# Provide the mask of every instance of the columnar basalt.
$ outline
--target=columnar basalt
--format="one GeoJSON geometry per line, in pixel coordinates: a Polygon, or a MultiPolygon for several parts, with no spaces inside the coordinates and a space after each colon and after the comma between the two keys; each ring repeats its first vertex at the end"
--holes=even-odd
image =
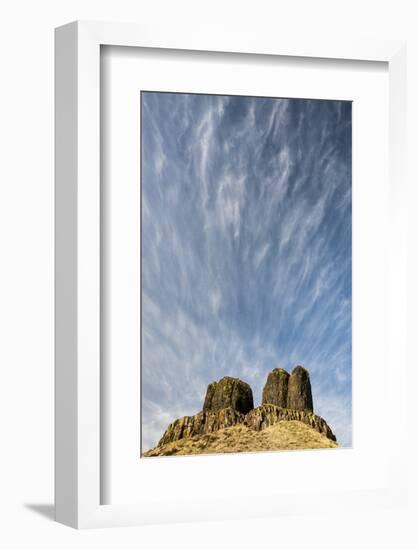
{"type": "Polygon", "coordinates": [[[283,421],[298,421],[303,423],[336,442],[336,437],[324,419],[316,415],[309,411],[288,409],[269,404],[265,404],[254,409],[245,415],[239,413],[230,407],[228,408],[216,411],[202,411],[193,416],[188,416],[180,418],[170,424],[158,443],[158,447],[182,439],[206,434],[210,433],[239,424],[242,424],[255,431],[260,431],[283,421]]]}
{"type": "Polygon", "coordinates": [[[309,372],[301,366],[296,366],[289,377],[288,386],[287,408],[297,410],[305,410],[313,412],[313,403],[311,386],[309,372]]]}
{"type": "Polygon", "coordinates": [[[256,431],[260,431],[276,424],[282,421],[297,421],[302,422],[332,440],[336,442],[336,437],[324,419],[307,410],[299,410],[283,408],[270,404],[265,404],[254,409],[245,415],[244,424],[248,427],[256,431]]]}
{"type": "Polygon", "coordinates": [[[276,368],[268,374],[266,383],[263,389],[262,398],[262,404],[272,404],[281,407],[287,407],[288,385],[289,378],[290,376],[288,372],[281,368],[276,368]]]}
{"type": "Polygon", "coordinates": [[[181,439],[198,435],[203,435],[209,433],[238,424],[242,424],[246,416],[230,407],[224,409],[215,411],[202,411],[193,416],[186,416],[178,419],[169,425],[167,429],[158,443],[159,446],[181,439]]]}
{"type": "Polygon", "coordinates": [[[203,411],[215,411],[230,407],[241,413],[245,414],[254,408],[252,389],[248,384],[237,378],[226,376],[219,381],[209,384],[206,395],[203,407],[203,411]]]}

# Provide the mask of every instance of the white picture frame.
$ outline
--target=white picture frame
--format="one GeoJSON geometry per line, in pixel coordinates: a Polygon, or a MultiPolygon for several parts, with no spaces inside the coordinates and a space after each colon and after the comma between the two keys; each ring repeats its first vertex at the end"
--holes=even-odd
{"type": "MultiPolygon", "coordinates": [[[[403,335],[406,316],[406,270],[405,249],[397,244],[405,241],[405,213],[406,209],[404,165],[405,137],[405,45],[400,42],[376,41],[291,41],[274,36],[218,29],[213,33],[211,28],[178,29],[107,23],[75,22],[56,29],[56,241],[56,391],[55,395],[56,465],[55,501],[57,521],[78,528],[130,525],[166,521],[184,520],[184,509],[167,494],[165,510],[151,505],[146,509],[130,504],[123,505],[101,504],[100,488],[100,417],[105,411],[101,410],[100,391],[100,46],[105,45],[270,55],[341,60],[380,61],[388,63],[389,77],[389,110],[390,192],[392,224],[390,247],[390,269],[395,270],[395,281],[404,283],[390,299],[390,317],[396,320],[397,362],[396,366],[397,395],[406,395],[406,347],[403,335]]],[[[406,480],[404,471],[405,457],[399,433],[397,450],[391,457],[389,480],[385,491],[369,490],[355,494],[323,495],[319,503],[315,494],[299,496],[269,507],[269,514],[278,514],[293,508],[306,513],[313,502],[316,509],[339,506],[341,510],[351,506],[393,505],[405,498],[406,480]]],[[[196,512],[191,519],[239,517],[245,514],[241,507],[220,501],[196,512]]],[[[403,403],[396,412],[398,422],[405,418],[406,411],[403,403]]]]}

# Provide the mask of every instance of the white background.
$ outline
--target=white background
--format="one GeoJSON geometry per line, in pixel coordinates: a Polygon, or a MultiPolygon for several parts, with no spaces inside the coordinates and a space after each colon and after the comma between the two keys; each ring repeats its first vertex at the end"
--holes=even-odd
{"type": "MultiPolygon", "coordinates": [[[[254,548],[270,545],[317,549],[368,547],[409,549],[416,547],[416,534],[412,527],[416,509],[341,516],[308,516],[201,525],[160,526],[80,532],[52,523],[45,515],[50,515],[53,496],[53,27],[75,19],[89,19],[178,24],[212,23],[214,33],[216,24],[245,25],[249,32],[261,32],[264,25],[293,37],[310,33],[403,38],[408,39],[408,98],[417,98],[417,33],[412,1],[320,1],[229,1],[213,0],[209,3],[196,1],[86,0],[32,2],[16,0],[1,8],[1,69],[0,103],[1,161],[0,236],[1,240],[0,297],[0,361],[2,376],[0,383],[0,496],[0,546],[4,548],[109,548],[168,547],[172,549],[227,547],[254,548]]],[[[415,103],[409,101],[409,182],[417,182],[414,153],[417,149],[415,127],[417,120],[415,103]]],[[[417,281],[416,243],[417,221],[415,214],[411,216],[410,279],[417,281]]],[[[410,297],[409,336],[417,323],[416,290],[410,297]]],[[[410,459],[415,458],[415,426],[410,422],[410,459]]],[[[416,379],[410,345],[410,396],[416,379]]],[[[416,207],[416,189],[410,186],[410,214],[416,207]]],[[[415,474],[412,475],[413,504],[416,493],[415,474]]],[[[390,437],[395,445],[395,434],[389,432],[390,437]]],[[[395,387],[392,394],[395,407],[395,387]]]]}

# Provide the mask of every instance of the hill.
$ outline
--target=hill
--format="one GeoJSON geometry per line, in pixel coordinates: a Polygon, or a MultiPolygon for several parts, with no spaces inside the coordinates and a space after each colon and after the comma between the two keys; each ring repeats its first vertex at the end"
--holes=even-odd
{"type": "Polygon", "coordinates": [[[338,447],[337,443],[300,421],[284,421],[260,431],[255,431],[244,425],[240,424],[202,435],[178,440],[147,451],[143,456],[148,457],[180,455],[190,455],[220,453],[233,453],[263,451],[296,450],[307,449],[330,448],[338,447]]]}

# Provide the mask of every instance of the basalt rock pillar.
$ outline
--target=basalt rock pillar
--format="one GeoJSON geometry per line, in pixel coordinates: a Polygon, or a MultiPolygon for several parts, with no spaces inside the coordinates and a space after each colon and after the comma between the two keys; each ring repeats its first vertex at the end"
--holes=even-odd
{"type": "Polygon", "coordinates": [[[309,372],[301,366],[296,366],[289,377],[288,386],[287,408],[298,410],[307,410],[313,412],[313,403],[311,386],[309,372]]]}
{"type": "Polygon", "coordinates": [[[226,376],[217,382],[213,382],[208,386],[203,407],[203,411],[214,411],[223,409],[229,407],[243,414],[245,414],[254,408],[253,400],[253,396],[251,388],[248,384],[237,378],[226,376]]]}
{"type": "Polygon", "coordinates": [[[290,376],[288,372],[281,368],[276,368],[268,374],[267,380],[263,389],[262,398],[262,404],[272,404],[284,408],[288,407],[287,406],[288,384],[290,376]]]}

